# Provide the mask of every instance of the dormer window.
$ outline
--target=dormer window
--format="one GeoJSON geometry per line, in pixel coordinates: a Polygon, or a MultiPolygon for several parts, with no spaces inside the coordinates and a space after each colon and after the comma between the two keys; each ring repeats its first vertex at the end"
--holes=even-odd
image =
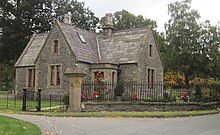
{"type": "Polygon", "coordinates": [[[59,44],[58,40],[54,40],[53,47],[53,53],[58,53],[58,46],[59,48],[58,44],[59,44]]]}
{"type": "Polygon", "coordinates": [[[80,37],[81,42],[85,44],[86,42],[85,38],[83,37],[84,36],[78,33],[79,39],[80,37]]]}

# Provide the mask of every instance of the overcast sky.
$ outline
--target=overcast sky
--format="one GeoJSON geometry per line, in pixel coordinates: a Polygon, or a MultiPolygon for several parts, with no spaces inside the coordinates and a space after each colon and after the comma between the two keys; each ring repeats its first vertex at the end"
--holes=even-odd
{"type": "MultiPolygon", "coordinates": [[[[177,0],[77,0],[80,1],[85,1],[85,4],[87,8],[88,6],[90,10],[95,13],[96,16],[101,17],[105,15],[107,13],[113,13],[116,11],[120,11],[124,9],[136,15],[142,14],[146,19],[147,18],[154,20],[157,22],[159,32],[160,31],[164,31],[164,23],[166,23],[167,22],[169,18],[167,8],[168,10],[168,5],[169,3],[177,1],[177,0]]],[[[201,21],[204,21],[208,19],[210,20],[212,24],[217,24],[220,20],[220,0],[192,0],[192,8],[198,10],[201,16],[201,21]]]]}

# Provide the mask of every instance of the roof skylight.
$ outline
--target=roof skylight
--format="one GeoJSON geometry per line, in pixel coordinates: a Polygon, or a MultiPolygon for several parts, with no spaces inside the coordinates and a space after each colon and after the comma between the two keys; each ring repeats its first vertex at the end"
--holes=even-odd
{"type": "Polygon", "coordinates": [[[80,37],[81,42],[85,44],[86,42],[85,38],[80,34],[78,32],[79,39],[80,37]]]}

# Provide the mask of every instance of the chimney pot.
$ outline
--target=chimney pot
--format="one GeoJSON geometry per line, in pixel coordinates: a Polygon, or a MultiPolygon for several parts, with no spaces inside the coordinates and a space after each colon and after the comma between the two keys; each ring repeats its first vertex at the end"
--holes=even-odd
{"type": "Polygon", "coordinates": [[[113,15],[111,13],[107,13],[105,17],[105,23],[103,29],[103,33],[106,37],[107,38],[111,38],[112,32],[112,31],[116,29],[113,27],[113,15]]]}
{"type": "Polygon", "coordinates": [[[112,26],[113,28],[113,17],[111,13],[107,13],[106,15],[106,19],[105,22],[106,20],[105,26],[112,26]]]}
{"type": "Polygon", "coordinates": [[[64,23],[68,24],[72,24],[71,17],[71,13],[68,13],[64,15],[64,23]]]}

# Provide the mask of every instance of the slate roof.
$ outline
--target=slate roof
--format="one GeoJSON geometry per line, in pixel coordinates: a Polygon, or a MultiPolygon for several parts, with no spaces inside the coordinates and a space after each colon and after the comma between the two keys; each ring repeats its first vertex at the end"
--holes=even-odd
{"type": "Polygon", "coordinates": [[[82,30],[84,29],[77,28],[68,24],[58,22],[60,27],[64,34],[69,44],[77,59],[79,61],[91,63],[94,63],[98,61],[99,59],[97,46],[96,33],[87,31],[88,30],[82,30]],[[79,39],[79,34],[83,36],[86,42],[86,43],[81,42],[80,37],[79,39]]]}
{"type": "Polygon", "coordinates": [[[35,65],[35,61],[37,57],[40,52],[41,49],[44,44],[45,41],[48,34],[46,33],[44,34],[34,34],[33,36],[24,50],[22,54],[16,63],[15,66],[33,66],[35,65]]]}
{"type": "MultiPolygon", "coordinates": [[[[138,57],[142,42],[145,36],[149,33],[150,29],[148,28],[131,29],[127,30],[117,31],[112,33],[112,37],[110,39],[106,39],[104,35],[101,33],[97,35],[96,33],[77,28],[68,24],[57,22],[58,27],[59,26],[65,37],[71,49],[75,55],[77,60],[82,62],[93,63],[110,63],[114,64],[129,63],[134,63],[138,62],[138,57]],[[79,34],[83,36],[86,42],[87,43],[83,43],[79,38],[79,34]]],[[[34,34],[32,38],[29,42],[19,59],[15,65],[16,67],[23,66],[34,66],[38,55],[45,42],[47,38],[48,34],[34,34]]]]}
{"type": "Polygon", "coordinates": [[[148,36],[147,35],[150,29],[148,28],[138,28],[136,29],[132,29],[120,31],[113,33],[110,39],[104,39],[106,38],[102,35],[104,34],[98,36],[101,56],[101,63],[113,63],[117,64],[124,63],[134,63],[138,62],[139,56],[138,58],[141,45],[143,42],[144,36],[148,36]]]}

